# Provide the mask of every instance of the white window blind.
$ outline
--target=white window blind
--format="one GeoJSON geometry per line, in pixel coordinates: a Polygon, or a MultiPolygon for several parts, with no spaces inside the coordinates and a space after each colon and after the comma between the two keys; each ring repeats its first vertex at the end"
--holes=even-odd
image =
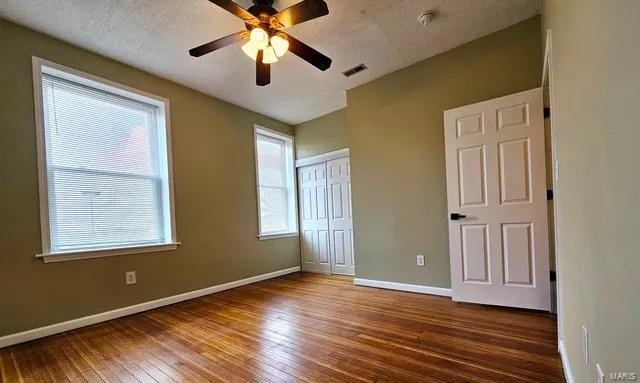
{"type": "Polygon", "coordinates": [[[295,233],[297,230],[294,177],[293,172],[293,152],[291,139],[283,135],[281,136],[273,132],[256,129],[256,152],[257,158],[260,219],[260,235],[295,233]]]}
{"type": "Polygon", "coordinates": [[[124,248],[173,242],[171,224],[166,128],[160,115],[159,106],[47,74],[42,72],[42,109],[43,113],[50,253],[59,253],[86,250],[124,248]]]}

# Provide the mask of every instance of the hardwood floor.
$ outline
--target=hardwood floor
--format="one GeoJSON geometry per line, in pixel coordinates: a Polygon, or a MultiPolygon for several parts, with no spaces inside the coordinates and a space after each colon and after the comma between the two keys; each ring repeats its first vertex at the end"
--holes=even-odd
{"type": "Polygon", "coordinates": [[[243,382],[453,382],[563,382],[561,363],[557,353],[555,316],[520,310],[455,303],[448,298],[354,286],[351,278],[297,273],[72,331],[0,350],[0,377],[3,382],[103,382],[204,382],[208,381],[243,382]]]}

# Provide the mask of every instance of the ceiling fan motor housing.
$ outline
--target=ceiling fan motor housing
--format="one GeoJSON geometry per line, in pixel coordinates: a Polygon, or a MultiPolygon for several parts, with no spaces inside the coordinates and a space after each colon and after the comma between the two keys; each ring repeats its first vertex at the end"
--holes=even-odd
{"type": "Polygon", "coordinates": [[[254,0],[254,5],[247,10],[259,19],[260,23],[259,26],[251,23],[245,22],[245,25],[248,30],[251,30],[256,27],[260,27],[271,35],[272,35],[271,30],[275,26],[272,25],[270,20],[271,16],[276,14],[278,11],[271,6],[273,4],[273,0],[254,0]]]}

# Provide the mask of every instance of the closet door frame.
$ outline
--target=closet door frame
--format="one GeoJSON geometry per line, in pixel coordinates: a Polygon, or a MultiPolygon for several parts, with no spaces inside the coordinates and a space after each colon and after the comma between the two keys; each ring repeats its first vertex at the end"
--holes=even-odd
{"type": "MultiPolygon", "coordinates": [[[[302,210],[302,190],[299,177],[300,172],[300,168],[302,168],[313,165],[325,164],[325,170],[328,162],[338,159],[346,158],[350,158],[349,148],[342,149],[302,159],[296,160],[295,165],[297,169],[298,178],[299,185],[298,189],[300,193],[299,213],[300,221],[300,226],[301,264],[304,271],[331,273],[334,268],[333,265],[333,258],[334,256],[330,250],[329,256],[330,260],[330,266],[328,271],[322,270],[314,270],[317,268],[306,269],[305,266],[304,256],[305,248],[305,239],[303,235],[302,210]]],[[[326,192],[327,202],[327,214],[330,208],[329,204],[330,199],[329,192],[330,192],[327,188],[326,192]]],[[[329,238],[329,244],[331,250],[333,247],[332,242],[329,238]]],[[[351,209],[351,199],[349,194],[349,206],[351,209]]],[[[352,253],[354,253],[354,246],[351,244],[352,253]]],[[[328,185],[328,174],[326,172],[327,179],[327,187],[328,185]]],[[[355,253],[351,256],[355,259],[355,253]]],[[[334,274],[344,274],[342,273],[338,272],[334,274]]],[[[330,221],[330,213],[328,218],[330,221]]],[[[353,269],[355,270],[355,263],[353,269]]]]}

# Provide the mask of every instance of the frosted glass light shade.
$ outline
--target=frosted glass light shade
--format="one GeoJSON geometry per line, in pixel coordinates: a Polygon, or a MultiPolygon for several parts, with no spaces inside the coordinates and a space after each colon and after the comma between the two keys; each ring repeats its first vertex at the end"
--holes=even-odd
{"type": "Polygon", "coordinates": [[[273,48],[277,57],[281,57],[285,55],[288,50],[289,46],[289,43],[287,39],[282,37],[283,36],[275,35],[271,38],[271,45],[273,48]]]}
{"type": "Polygon", "coordinates": [[[264,53],[262,62],[265,64],[269,64],[274,63],[278,61],[278,59],[275,52],[273,47],[269,46],[263,50],[264,53]]]}
{"type": "Polygon", "coordinates": [[[250,36],[250,41],[258,50],[260,49],[264,49],[268,46],[269,42],[269,35],[263,29],[259,28],[255,28],[251,31],[250,36]]]}
{"type": "Polygon", "coordinates": [[[255,47],[255,45],[250,41],[246,43],[241,47],[241,48],[245,54],[251,58],[255,61],[257,58],[257,56],[259,49],[255,47]]]}

